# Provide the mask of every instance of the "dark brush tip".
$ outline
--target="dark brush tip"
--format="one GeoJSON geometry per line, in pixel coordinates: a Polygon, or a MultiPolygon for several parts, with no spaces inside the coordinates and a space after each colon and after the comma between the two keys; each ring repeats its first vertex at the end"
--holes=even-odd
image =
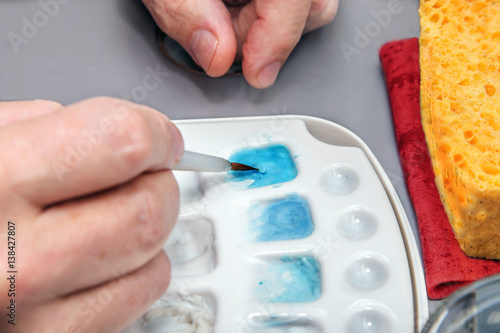
{"type": "Polygon", "coordinates": [[[244,164],[231,162],[231,167],[230,169],[234,171],[253,171],[251,170],[259,171],[259,169],[249,166],[244,164]]]}

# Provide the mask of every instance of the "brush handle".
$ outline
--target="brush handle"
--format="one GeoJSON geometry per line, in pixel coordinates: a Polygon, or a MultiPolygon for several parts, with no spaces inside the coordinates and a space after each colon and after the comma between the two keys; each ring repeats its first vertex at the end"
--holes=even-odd
{"type": "Polygon", "coordinates": [[[221,172],[228,171],[231,166],[230,162],[222,158],[209,155],[202,154],[189,151],[185,151],[185,152],[179,163],[172,170],[192,171],[209,172],[221,172]]]}

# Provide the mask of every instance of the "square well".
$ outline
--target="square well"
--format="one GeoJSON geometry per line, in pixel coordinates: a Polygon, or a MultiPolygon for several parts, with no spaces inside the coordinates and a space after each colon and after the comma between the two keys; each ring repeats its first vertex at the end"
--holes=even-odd
{"type": "Polygon", "coordinates": [[[303,256],[291,255],[287,255],[277,256],[274,255],[270,256],[262,256],[256,266],[256,279],[254,287],[255,293],[258,300],[266,302],[287,303],[295,303],[312,302],[318,299],[321,295],[322,291],[321,272],[319,262],[312,256],[307,255],[303,256]]]}
{"type": "Polygon", "coordinates": [[[269,145],[271,146],[246,148],[238,151],[234,153],[229,157],[229,161],[236,163],[240,163],[248,165],[258,169],[258,171],[228,171],[228,181],[235,182],[243,182],[248,183],[248,188],[253,188],[283,183],[293,180],[297,175],[297,168],[288,148],[281,144],[269,145]]]}
{"type": "Polygon", "coordinates": [[[302,197],[296,194],[291,194],[284,198],[273,200],[254,203],[250,208],[248,213],[250,221],[249,228],[252,239],[259,242],[280,241],[306,238],[314,231],[314,224],[311,215],[308,201],[302,197]]]}
{"type": "Polygon", "coordinates": [[[317,323],[313,320],[309,314],[303,313],[299,315],[295,314],[288,314],[284,315],[281,313],[274,313],[264,314],[260,313],[250,315],[247,320],[248,323],[251,328],[251,333],[321,333],[323,332],[317,323]]]}
{"type": "Polygon", "coordinates": [[[216,267],[216,256],[214,230],[211,221],[201,216],[185,216],[179,218],[170,236],[164,245],[164,248],[170,259],[173,276],[187,276],[202,275],[210,273],[216,267]]]}

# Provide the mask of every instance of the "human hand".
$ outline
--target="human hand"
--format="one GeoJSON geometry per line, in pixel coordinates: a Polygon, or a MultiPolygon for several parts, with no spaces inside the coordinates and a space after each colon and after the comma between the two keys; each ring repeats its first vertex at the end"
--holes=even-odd
{"type": "Polygon", "coordinates": [[[162,247],[176,220],[179,208],[178,188],[172,173],[164,170],[174,166],[181,158],[184,148],[180,132],[165,116],[155,110],[126,101],[101,97],[87,100],[64,107],[57,103],[44,101],[0,102],[0,245],[0,266],[3,274],[14,269],[7,266],[8,220],[15,223],[15,269],[14,297],[7,296],[12,283],[3,276],[0,280],[0,332],[113,332],[122,328],[140,316],[165,291],[170,279],[170,263],[162,247]],[[7,323],[12,317],[7,316],[13,298],[16,315],[15,326],[7,323]]]}
{"type": "MultiPolygon", "coordinates": [[[[248,82],[256,88],[267,88],[274,83],[280,69],[303,34],[323,26],[332,21],[337,11],[339,0],[254,0],[242,7],[226,7],[222,0],[143,0],[160,28],[184,47],[197,63],[211,76],[220,76],[226,73],[235,59],[242,59],[243,74],[248,82]]],[[[227,3],[234,3],[238,0],[226,0],[227,3]]]]}

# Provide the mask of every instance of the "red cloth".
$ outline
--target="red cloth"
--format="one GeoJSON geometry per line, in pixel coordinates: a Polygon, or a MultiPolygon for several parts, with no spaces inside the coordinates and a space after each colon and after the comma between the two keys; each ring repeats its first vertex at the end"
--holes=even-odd
{"type": "Polygon", "coordinates": [[[500,262],[492,260],[476,259],[468,257],[463,253],[454,235],[441,202],[434,180],[434,175],[421,123],[419,98],[420,88],[419,49],[417,38],[389,42],[381,47],[379,54],[385,76],[391,104],[398,148],[407,187],[416,212],[420,236],[427,289],[429,298],[436,299],[444,298],[459,288],[471,282],[500,272],[500,262]]]}

